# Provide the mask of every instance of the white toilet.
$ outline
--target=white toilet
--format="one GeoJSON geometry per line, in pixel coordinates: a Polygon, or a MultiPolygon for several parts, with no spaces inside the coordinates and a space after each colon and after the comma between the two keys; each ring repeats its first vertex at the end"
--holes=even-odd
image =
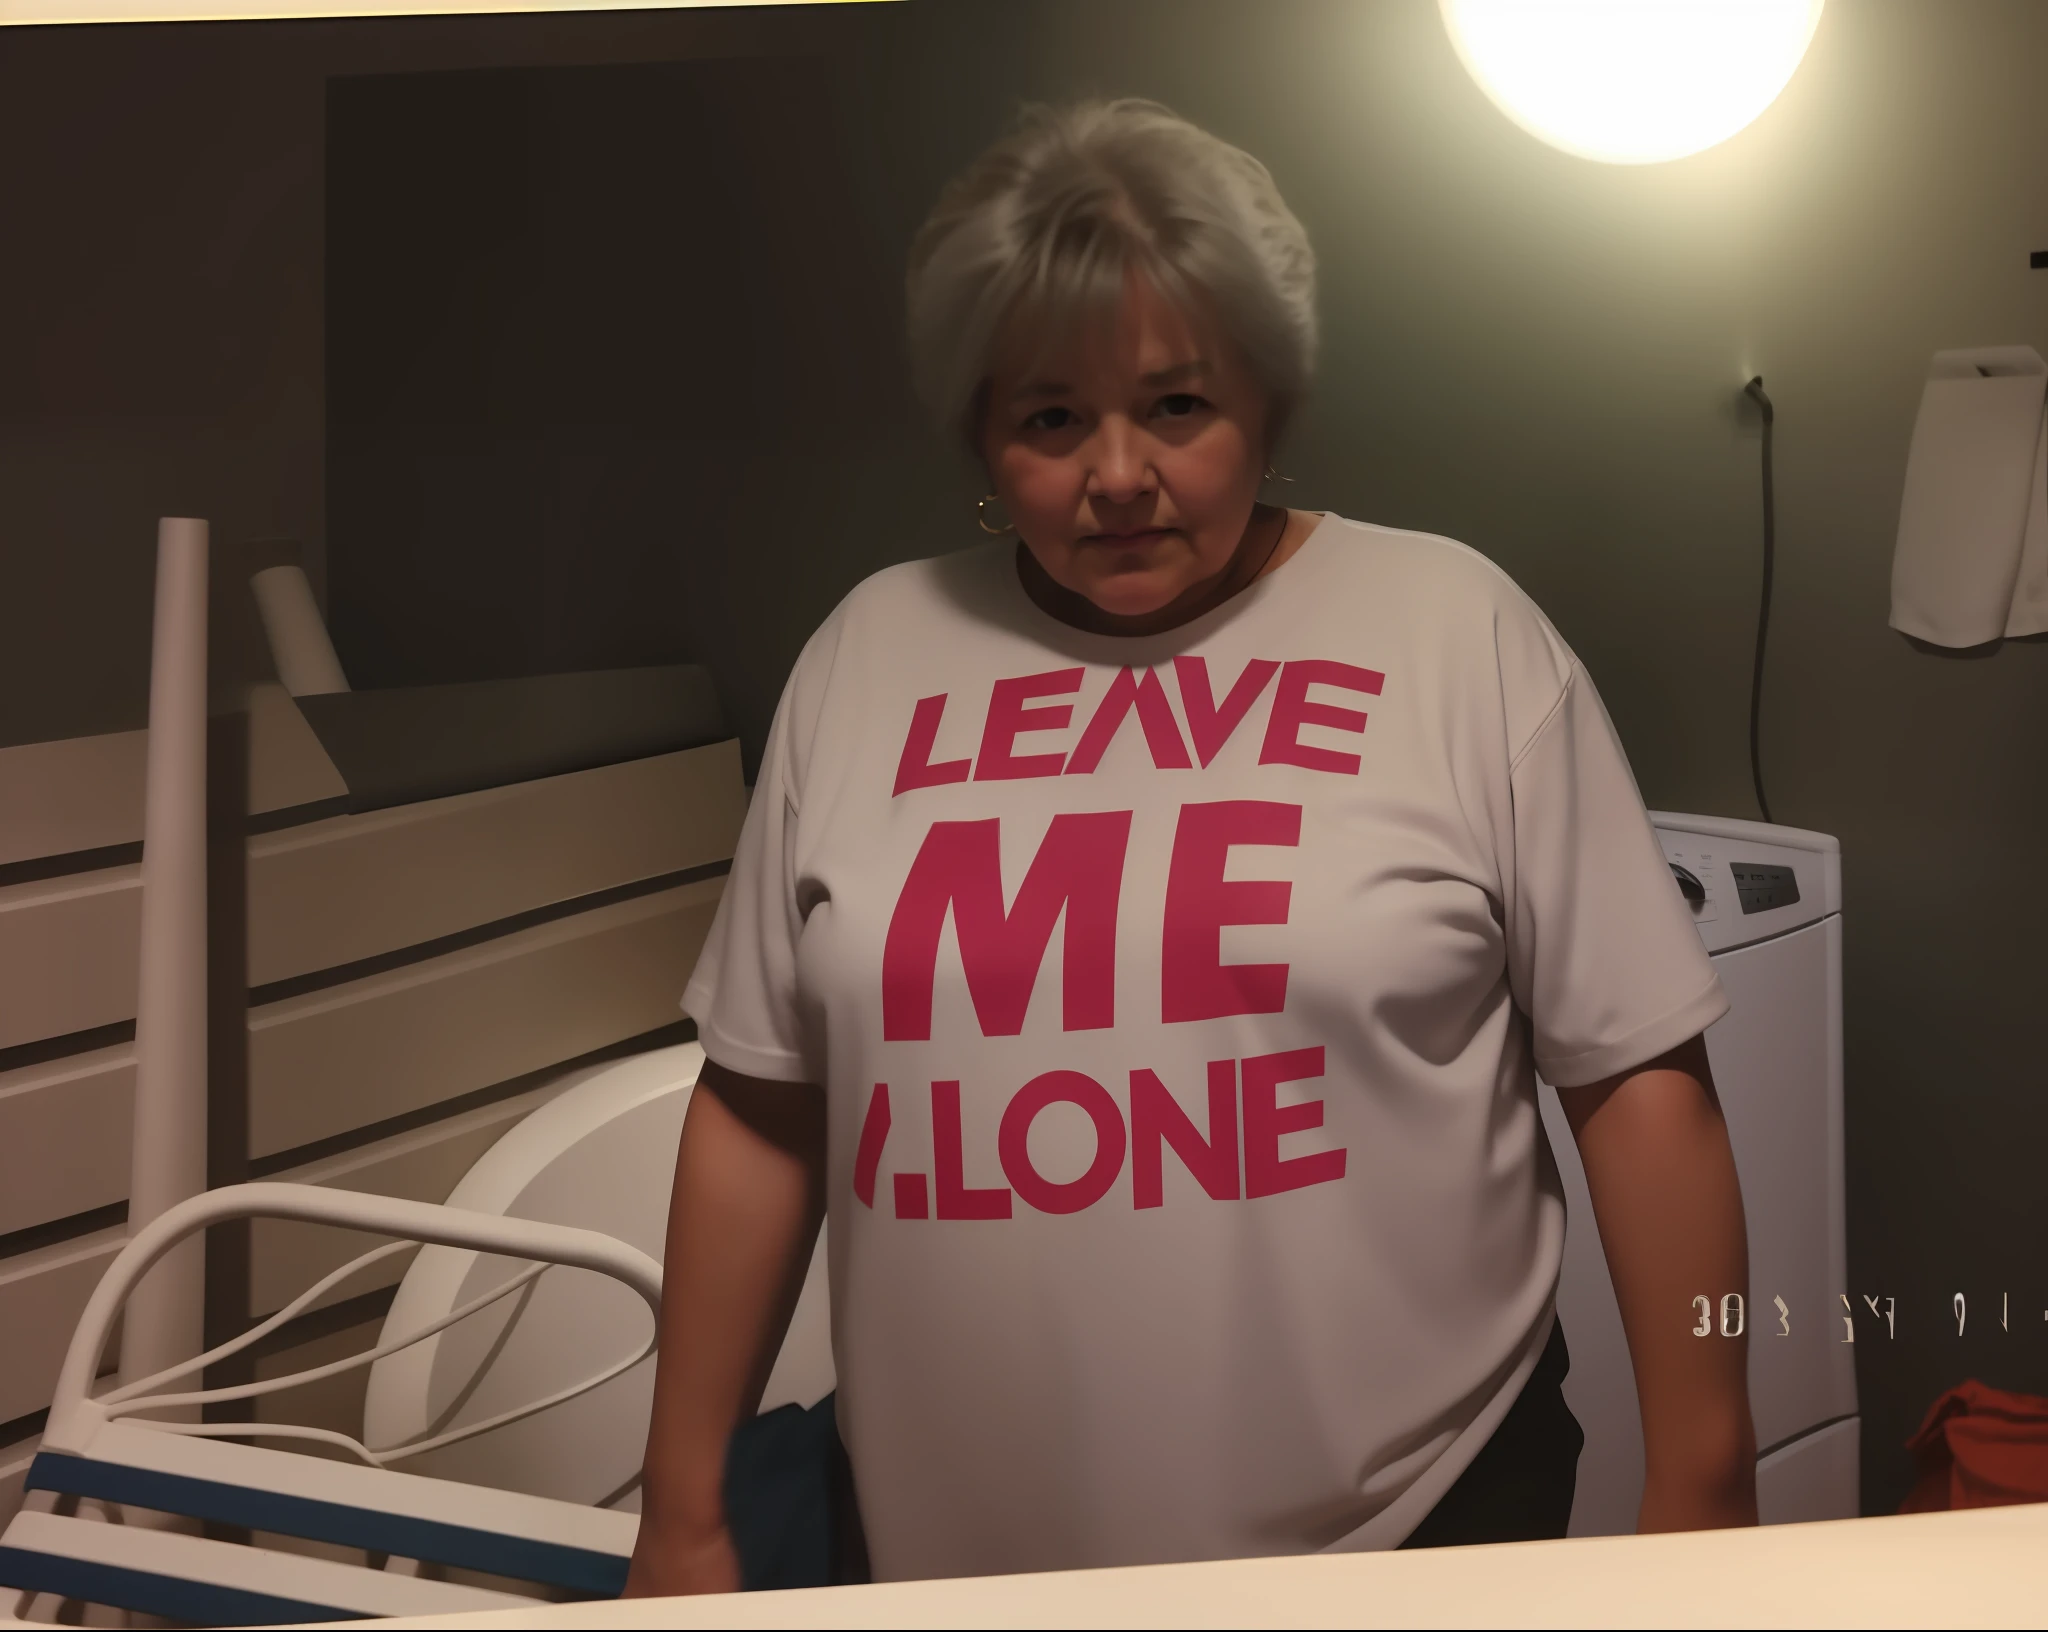
{"type": "MultiPolygon", "coordinates": [[[[475,1165],[447,1199],[450,1206],[597,1229],[661,1259],[679,1135],[704,1052],[690,1042],[595,1067],[504,1135],[475,1165]]],[[[365,1405],[365,1441],[373,1448],[471,1423],[568,1389],[636,1351],[649,1335],[648,1312],[624,1288],[589,1273],[556,1268],[525,1290],[372,1367],[365,1405]]],[[[652,1355],[609,1381],[560,1405],[400,1464],[407,1471],[636,1512],[655,1367],[652,1355]]],[[[473,1252],[424,1247],[399,1288],[385,1322],[383,1338],[419,1329],[514,1275],[521,1265],[473,1252]]],[[[810,1406],[834,1388],[822,1230],[805,1285],[760,1408],[764,1412],[787,1403],[810,1406]]]]}

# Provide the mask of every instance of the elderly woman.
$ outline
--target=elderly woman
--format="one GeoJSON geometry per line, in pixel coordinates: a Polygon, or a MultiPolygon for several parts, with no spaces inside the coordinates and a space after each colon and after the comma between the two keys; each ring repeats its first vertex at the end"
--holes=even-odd
{"type": "Polygon", "coordinates": [[[1692,1337],[1692,1298],[1746,1286],[1742,1205],[1699,1034],[1727,1008],[1589,676],[1537,608],[1488,560],[1456,542],[1261,502],[1272,450],[1309,384],[1316,334],[1312,249],[1260,163],[1153,104],[1125,101],[1033,113],[948,189],[913,247],[908,286],[917,383],[987,470],[982,547],[884,570],[853,590],[806,646],[785,689],[717,921],[685,996],[708,1059],[680,1146],[635,1592],[731,1589],[738,1578],[720,1499],[725,1449],[775,1354],[822,1215],[828,1216],[839,1417],[876,1578],[895,1579],[1562,1535],[1582,1437],[1559,1393],[1568,1358],[1553,1315],[1565,1211],[1535,1099],[1537,1072],[1557,1086],[1582,1153],[1635,1364],[1647,1443],[1644,1530],[1755,1522],[1743,1343],[1692,1337]]]}

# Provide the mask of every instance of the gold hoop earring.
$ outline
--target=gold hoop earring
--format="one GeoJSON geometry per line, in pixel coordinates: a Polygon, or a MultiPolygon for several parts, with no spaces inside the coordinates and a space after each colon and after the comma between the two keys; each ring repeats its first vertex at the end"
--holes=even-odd
{"type": "Polygon", "coordinates": [[[981,530],[992,536],[1000,536],[1014,531],[1014,521],[1007,521],[1001,526],[991,526],[988,517],[988,507],[992,504],[998,502],[999,496],[992,493],[981,499],[976,506],[976,521],[981,530]]]}

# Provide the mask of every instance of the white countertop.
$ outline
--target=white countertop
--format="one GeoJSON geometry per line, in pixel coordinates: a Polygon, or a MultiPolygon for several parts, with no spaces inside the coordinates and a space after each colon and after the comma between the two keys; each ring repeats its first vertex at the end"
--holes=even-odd
{"type": "Polygon", "coordinates": [[[2048,1504],[1745,1530],[1353,1555],[1235,1561],[701,1597],[551,1605],[538,1609],[354,1623],[364,1626],[438,1628],[745,1628],[1533,1626],[2038,1626],[2048,1623],[2048,1504]]]}

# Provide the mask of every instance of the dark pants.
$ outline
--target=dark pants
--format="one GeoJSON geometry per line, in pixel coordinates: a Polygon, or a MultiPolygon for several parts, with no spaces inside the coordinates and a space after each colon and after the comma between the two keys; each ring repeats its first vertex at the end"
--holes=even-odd
{"type": "Polygon", "coordinates": [[[1543,1353],[1513,1406],[1479,1453],[1401,1547],[1416,1548],[1560,1538],[1565,1534],[1575,1494],[1577,1461],[1585,1436],[1560,1391],[1570,1365],[1561,1325],[1554,1325],[1543,1353]]]}
{"type": "MultiPolygon", "coordinates": [[[[807,1412],[789,1405],[745,1425],[734,1437],[725,1498],[746,1589],[854,1583],[869,1577],[848,1459],[836,1433],[832,1395],[807,1412]]],[[[1408,1549],[1563,1537],[1571,1510],[1583,1433],[1560,1392],[1570,1362],[1561,1328],[1554,1326],[1545,1350],[1515,1403],[1488,1442],[1402,1546],[1408,1549]]]]}

